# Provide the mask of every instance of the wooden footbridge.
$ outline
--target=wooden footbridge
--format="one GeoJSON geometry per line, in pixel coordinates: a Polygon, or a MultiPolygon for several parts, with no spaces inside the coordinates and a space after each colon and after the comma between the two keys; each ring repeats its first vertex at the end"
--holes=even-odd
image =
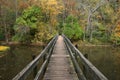
{"type": "Polygon", "coordinates": [[[26,80],[30,73],[34,72],[34,80],[108,80],[91,62],[83,56],[81,52],[76,48],[73,45],[67,37],[63,35],[61,36],[58,35],[53,38],[42,52],[32,61],[19,73],[11,80],[26,80]],[[37,72],[36,73],[36,69],[39,63],[42,63],[37,72]]]}

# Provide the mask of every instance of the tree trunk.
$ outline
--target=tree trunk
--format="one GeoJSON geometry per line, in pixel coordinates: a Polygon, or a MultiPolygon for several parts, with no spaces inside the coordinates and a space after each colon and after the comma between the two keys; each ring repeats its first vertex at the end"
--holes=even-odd
{"type": "Polygon", "coordinates": [[[86,31],[89,35],[89,31],[91,22],[91,13],[89,9],[89,11],[87,21],[87,26],[86,31]]]}
{"type": "Polygon", "coordinates": [[[93,36],[93,30],[91,25],[90,30],[89,41],[92,42],[93,36]]]}
{"type": "Polygon", "coordinates": [[[3,24],[4,28],[4,30],[5,40],[7,44],[9,41],[7,28],[6,17],[7,19],[6,15],[7,17],[7,11],[4,7],[4,10],[2,11],[4,15],[3,16],[3,22],[4,26],[3,24]]]}
{"type": "Polygon", "coordinates": [[[18,12],[17,7],[18,3],[17,0],[15,0],[15,10],[16,18],[17,20],[18,12]]]}
{"type": "Polygon", "coordinates": [[[8,43],[9,42],[7,29],[7,25],[5,21],[4,20],[4,25],[5,37],[6,43],[8,43]]]}
{"type": "Polygon", "coordinates": [[[87,23],[86,33],[89,38],[90,43],[92,40],[92,32],[93,34],[92,29],[92,22],[91,17],[92,19],[92,13],[90,9],[89,10],[88,16],[87,23]]]}
{"type": "Polygon", "coordinates": [[[84,27],[84,31],[85,31],[83,35],[83,41],[87,40],[86,39],[86,31],[84,27]]]}
{"type": "Polygon", "coordinates": [[[0,29],[2,25],[2,7],[0,3],[0,29]]]}

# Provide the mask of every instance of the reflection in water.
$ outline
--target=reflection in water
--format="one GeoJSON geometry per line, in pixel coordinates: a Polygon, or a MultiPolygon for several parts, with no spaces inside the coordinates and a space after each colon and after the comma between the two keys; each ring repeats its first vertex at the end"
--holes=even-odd
{"type": "MultiPolygon", "coordinates": [[[[94,46],[90,47],[91,46],[83,46],[79,47],[80,51],[84,54],[88,54],[88,57],[91,62],[110,80],[120,80],[120,75],[119,77],[120,73],[120,48],[108,47],[101,46],[103,47],[97,46],[99,47],[94,46]]],[[[0,58],[0,80],[10,80],[20,71],[32,60],[32,57],[31,57],[33,54],[38,55],[39,52],[40,54],[41,49],[40,47],[30,46],[16,46],[12,47],[11,51],[4,53],[6,54],[5,56],[0,58]]],[[[30,80],[29,78],[28,80],[30,80]]]]}
{"type": "Polygon", "coordinates": [[[6,55],[5,56],[0,58],[0,80],[10,80],[19,72],[32,60],[32,56],[33,54],[38,55],[39,52],[40,54],[41,48],[40,47],[32,46],[12,46],[10,51],[5,53],[6,55]]]}
{"type": "Polygon", "coordinates": [[[85,47],[81,46],[80,45],[79,50],[84,54],[88,54],[88,58],[101,72],[110,80],[120,80],[120,48],[116,48],[112,47],[108,46],[110,47],[106,46],[108,47],[104,46],[96,46],[98,47],[94,46],[90,47],[92,46],[83,46],[85,47]]]}

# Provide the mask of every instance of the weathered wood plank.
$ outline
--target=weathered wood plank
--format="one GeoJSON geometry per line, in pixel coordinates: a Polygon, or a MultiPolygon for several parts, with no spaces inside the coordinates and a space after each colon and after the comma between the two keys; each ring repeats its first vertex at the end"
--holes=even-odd
{"type": "Polygon", "coordinates": [[[42,80],[78,80],[77,77],[77,76],[74,70],[69,58],[70,58],[68,54],[67,55],[67,51],[64,44],[64,43],[63,39],[60,35],[57,41],[54,49],[53,54],[50,59],[48,66],[48,67],[44,76],[44,79],[42,80]]]}

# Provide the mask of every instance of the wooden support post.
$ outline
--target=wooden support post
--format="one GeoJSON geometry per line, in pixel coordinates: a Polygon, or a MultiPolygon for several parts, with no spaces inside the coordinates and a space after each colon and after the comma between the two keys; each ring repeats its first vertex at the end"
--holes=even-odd
{"type": "MultiPolygon", "coordinates": [[[[77,53],[78,52],[74,51],[75,55],[75,58],[77,62],[78,62],[77,53]]],[[[76,43],[75,47],[78,49],[78,45],[76,43]]],[[[80,63],[78,63],[78,64],[79,64],[80,63]]]]}
{"type": "Polygon", "coordinates": [[[75,47],[78,49],[78,45],[76,43],[75,47]]]}
{"type": "MultiPolygon", "coordinates": [[[[85,66],[83,64],[83,72],[85,76],[86,78],[87,76],[87,71],[85,66]]],[[[84,54],[84,56],[87,60],[88,58],[88,54],[84,54]]]]}
{"type": "Polygon", "coordinates": [[[47,55],[46,53],[43,57],[43,64],[46,59],[46,55],[47,55]]]}
{"type": "Polygon", "coordinates": [[[43,50],[45,47],[45,45],[43,45],[42,48],[43,50]]]}
{"type": "MultiPolygon", "coordinates": [[[[74,57],[75,60],[77,61],[76,53],[72,53],[74,57]]],[[[78,72],[74,64],[75,70],[76,74],[78,72]]]]}
{"type": "Polygon", "coordinates": [[[88,58],[88,54],[84,54],[84,56],[87,60],[88,58]]]}
{"type": "Polygon", "coordinates": [[[76,51],[74,54],[74,56],[75,58],[78,63],[77,55],[76,51]]]}
{"type": "MultiPolygon", "coordinates": [[[[43,57],[43,64],[47,58],[47,54],[46,53],[43,57]]],[[[44,69],[43,73],[45,73],[46,70],[44,69]]],[[[48,66],[48,61],[47,64],[48,66]]]]}
{"type": "MultiPolygon", "coordinates": [[[[37,66],[36,66],[33,71],[33,76],[35,79],[35,77],[37,73],[37,66]]],[[[33,61],[36,57],[36,55],[33,54],[32,57],[33,61]]]]}

